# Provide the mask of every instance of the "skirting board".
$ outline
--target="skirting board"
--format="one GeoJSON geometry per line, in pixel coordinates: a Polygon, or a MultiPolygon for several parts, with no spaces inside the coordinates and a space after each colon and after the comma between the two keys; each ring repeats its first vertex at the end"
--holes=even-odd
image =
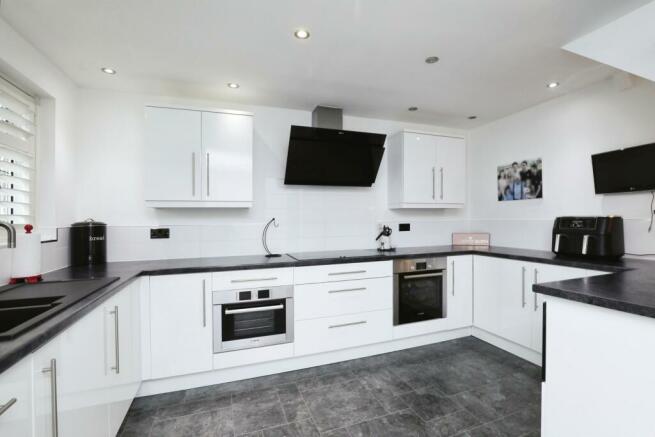
{"type": "Polygon", "coordinates": [[[208,372],[162,379],[143,381],[137,397],[218,384],[290,371],[375,355],[446,341],[471,335],[471,326],[460,329],[407,338],[342,350],[312,355],[291,358],[208,372]]]}
{"type": "Polygon", "coordinates": [[[477,338],[493,345],[510,353],[539,366],[542,366],[542,355],[538,352],[497,336],[477,327],[472,327],[472,335],[477,338]]]}

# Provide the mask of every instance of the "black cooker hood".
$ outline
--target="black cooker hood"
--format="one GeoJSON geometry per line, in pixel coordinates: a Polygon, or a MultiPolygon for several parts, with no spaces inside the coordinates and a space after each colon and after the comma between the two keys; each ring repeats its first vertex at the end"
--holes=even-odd
{"type": "MultiPolygon", "coordinates": [[[[340,118],[341,110],[338,110],[338,128],[291,126],[285,178],[285,185],[312,185],[369,187],[375,182],[380,164],[384,151],[385,134],[340,130],[340,118]]],[[[320,115],[316,112],[324,109],[318,106],[314,113],[314,123],[320,122],[320,115]]],[[[334,113],[335,108],[324,108],[334,113]]]]}

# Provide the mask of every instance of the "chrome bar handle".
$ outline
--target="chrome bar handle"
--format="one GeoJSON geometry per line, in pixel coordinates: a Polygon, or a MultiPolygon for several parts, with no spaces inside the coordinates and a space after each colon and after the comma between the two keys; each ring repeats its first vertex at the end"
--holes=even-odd
{"type": "Polygon", "coordinates": [[[440,169],[440,199],[443,200],[444,196],[444,170],[442,166],[440,169]]]}
{"type": "Polygon", "coordinates": [[[525,290],[525,284],[526,280],[525,279],[526,272],[526,268],[524,265],[522,268],[522,306],[524,309],[526,305],[525,290]]]}
{"type": "Polygon", "coordinates": [[[451,268],[452,286],[452,296],[455,296],[455,262],[453,259],[451,262],[451,268]]]}
{"type": "Polygon", "coordinates": [[[203,322],[203,327],[206,327],[206,281],[207,280],[203,279],[202,284],[202,302],[203,322]]]}
{"type": "Polygon", "coordinates": [[[0,407],[0,416],[1,416],[10,408],[17,402],[17,398],[11,398],[8,402],[1,406],[0,407]]]}
{"type": "Polygon", "coordinates": [[[57,392],[57,370],[56,359],[50,359],[50,367],[42,369],[42,373],[50,373],[51,387],[51,419],[52,437],[58,437],[58,415],[57,392]]]}
{"type": "Polygon", "coordinates": [[[357,270],[355,271],[350,271],[334,272],[330,272],[329,271],[328,276],[338,275],[355,274],[362,274],[368,272],[365,270],[357,270]]]}
{"type": "Polygon", "coordinates": [[[246,308],[231,310],[225,310],[225,315],[240,314],[257,312],[270,311],[285,309],[283,304],[278,305],[246,308]]]}
{"type": "Polygon", "coordinates": [[[207,194],[207,197],[210,197],[210,154],[211,153],[207,152],[206,157],[206,173],[207,171],[206,178],[207,189],[206,187],[207,194]]]}
{"type": "Polygon", "coordinates": [[[555,254],[556,253],[560,251],[559,250],[561,234],[556,234],[554,249],[555,254]]]}
{"type": "Polygon", "coordinates": [[[443,273],[439,272],[439,273],[416,274],[408,275],[403,276],[403,279],[416,279],[425,278],[438,277],[443,276],[443,273]]]}
{"type": "Polygon", "coordinates": [[[589,235],[585,234],[583,237],[582,252],[583,256],[587,254],[588,247],[589,235]]]}
{"type": "MultiPolygon", "coordinates": [[[[537,311],[538,309],[538,305],[537,294],[533,289],[534,299],[534,311],[537,311]]],[[[538,280],[538,270],[536,267],[534,270],[534,284],[537,284],[538,280]]]]}
{"type": "Polygon", "coordinates": [[[365,324],[368,322],[364,320],[364,321],[353,322],[349,323],[340,324],[336,325],[332,325],[328,326],[328,329],[340,328],[343,327],[354,326],[358,325],[365,324]]]}
{"type": "Polygon", "coordinates": [[[115,366],[111,367],[111,370],[114,370],[118,375],[120,372],[120,352],[119,337],[119,310],[118,306],[115,306],[113,311],[110,311],[110,314],[114,315],[114,319],[115,323],[114,326],[115,348],[115,366]]]}
{"type": "Polygon", "coordinates": [[[196,156],[195,152],[192,152],[192,196],[195,197],[196,193],[196,156]]]}
{"type": "Polygon", "coordinates": [[[360,287],[358,288],[341,289],[337,290],[329,290],[328,293],[331,294],[336,293],[347,292],[362,291],[366,290],[366,287],[360,287]]]}
{"type": "Polygon", "coordinates": [[[231,280],[231,283],[243,283],[247,282],[266,281],[271,281],[279,279],[276,277],[267,277],[265,278],[257,278],[239,279],[235,279],[231,280]]]}
{"type": "Polygon", "coordinates": [[[435,197],[435,167],[432,167],[432,198],[434,201],[435,197]]]}

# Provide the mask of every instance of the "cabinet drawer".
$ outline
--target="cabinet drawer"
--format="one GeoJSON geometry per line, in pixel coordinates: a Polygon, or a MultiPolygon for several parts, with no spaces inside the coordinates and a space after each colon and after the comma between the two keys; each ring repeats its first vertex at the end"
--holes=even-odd
{"type": "Polygon", "coordinates": [[[303,320],[295,322],[295,356],[325,352],[392,340],[392,329],[393,321],[392,310],[383,310],[370,312],[308,320],[303,320]]]}
{"type": "Polygon", "coordinates": [[[287,268],[259,269],[219,272],[212,273],[212,290],[225,290],[240,289],[257,288],[282,285],[293,285],[293,267],[287,268]]]}
{"type": "Polygon", "coordinates": [[[336,264],[295,268],[294,276],[296,284],[302,284],[341,281],[391,276],[392,274],[392,261],[380,261],[376,262],[336,264]]]}
{"type": "Polygon", "coordinates": [[[349,314],[388,309],[392,309],[392,277],[387,277],[380,278],[313,284],[296,285],[294,292],[294,299],[295,319],[300,320],[349,314]]]}

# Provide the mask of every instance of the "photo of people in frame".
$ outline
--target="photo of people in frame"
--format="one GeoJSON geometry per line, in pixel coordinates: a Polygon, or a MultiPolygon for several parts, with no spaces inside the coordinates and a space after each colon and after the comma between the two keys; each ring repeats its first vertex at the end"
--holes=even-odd
{"type": "Polygon", "coordinates": [[[533,199],[539,199],[543,197],[542,173],[542,158],[535,159],[515,161],[510,164],[497,166],[497,177],[498,201],[507,201],[533,199]]]}

